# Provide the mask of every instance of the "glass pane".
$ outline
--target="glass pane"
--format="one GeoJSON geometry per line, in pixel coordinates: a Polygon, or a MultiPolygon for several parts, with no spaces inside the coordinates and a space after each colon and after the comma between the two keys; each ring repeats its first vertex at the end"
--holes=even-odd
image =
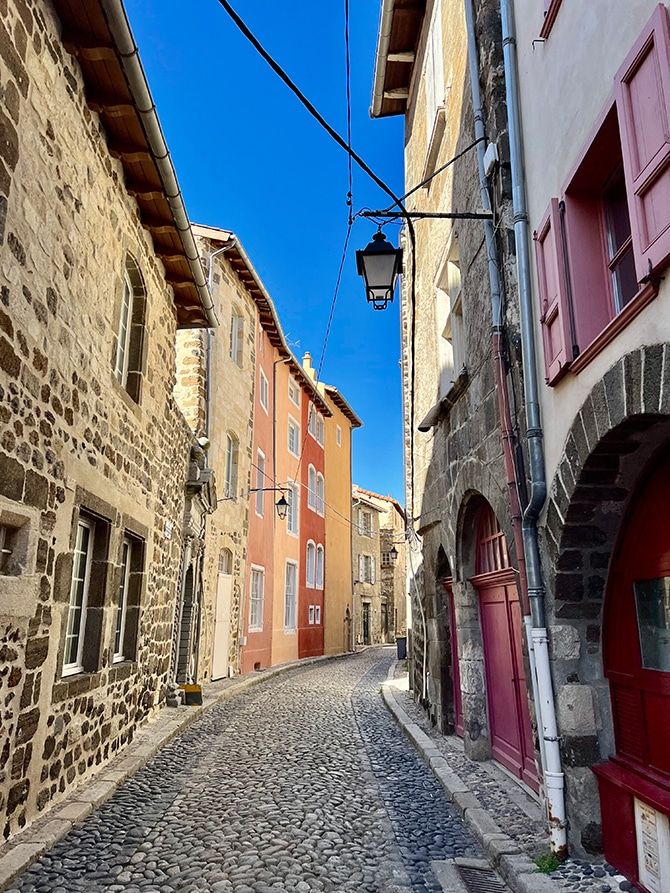
{"type": "Polygon", "coordinates": [[[606,212],[610,259],[620,250],[626,241],[631,235],[631,228],[626,195],[625,183],[622,174],[605,192],[604,200],[606,212]]]}
{"type": "Polygon", "coordinates": [[[620,257],[615,264],[611,268],[612,272],[616,309],[619,313],[627,303],[634,297],[638,290],[638,285],[632,246],[632,244],[620,257]]]}
{"type": "Polygon", "coordinates": [[[634,582],[634,587],[642,663],[643,668],[670,672],[670,577],[666,577],[634,582]]]}

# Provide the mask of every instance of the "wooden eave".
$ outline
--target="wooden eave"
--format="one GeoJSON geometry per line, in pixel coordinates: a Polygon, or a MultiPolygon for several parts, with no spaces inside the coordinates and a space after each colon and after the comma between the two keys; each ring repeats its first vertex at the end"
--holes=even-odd
{"type": "Polygon", "coordinates": [[[62,39],[65,49],[77,59],[84,79],[87,103],[98,116],[106,134],[110,154],[121,162],[124,171],[126,191],[137,201],[142,225],[152,236],[156,254],[164,264],[167,283],[173,286],[178,327],[183,328],[209,325],[175,219],[135,102],[122,67],[121,59],[103,11],[98,0],[53,0],[53,4],[62,25],[62,39]]]}
{"type": "Polygon", "coordinates": [[[362,427],[363,423],[353,410],[349,404],[341,394],[335,387],[326,384],[324,387],[326,394],[351,423],[351,428],[357,428],[362,427]]]}
{"type": "Polygon", "coordinates": [[[426,0],[395,0],[389,44],[387,52],[383,84],[384,95],[378,117],[406,114],[411,79],[415,61],[403,61],[407,59],[415,59],[426,9],[426,0]],[[394,92],[398,98],[393,98],[394,92]]]}

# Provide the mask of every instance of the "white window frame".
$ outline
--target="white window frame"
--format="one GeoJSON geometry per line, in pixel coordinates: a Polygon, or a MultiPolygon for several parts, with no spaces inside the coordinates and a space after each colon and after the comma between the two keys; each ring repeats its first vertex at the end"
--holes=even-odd
{"type": "Polygon", "coordinates": [[[239,441],[234,434],[228,432],[226,436],[225,472],[224,481],[224,497],[230,499],[235,499],[237,494],[239,463],[239,441]]]}
{"type": "Polygon", "coordinates": [[[301,390],[297,380],[293,375],[289,375],[288,384],[288,397],[295,406],[300,407],[301,390]]]}
{"type": "Polygon", "coordinates": [[[320,625],[321,623],[321,606],[316,604],[315,609],[315,621],[314,621],[316,625],[320,625]]]}
{"type": "Polygon", "coordinates": [[[308,540],[306,547],[305,583],[307,588],[315,589],[316,562],[316,545],[313,540],[308,540]]]}
{"type": "Polygon", "coordinates": [[[123,281],[123,291],[117,336],[117,351],[115,365],[115,376],[124,389],[127,384],[129,365],[129,352],[132,317],[132,308],[134,292],[131,280],[128,272],[124,270],[123,281]]]}
{"type": "Polygon", "coordinates": [[[342,429],[340,425],[336,425],[336,442],[338,447],[341,447],[342,439],[342,429]]]}
{"type": "Polygon", "coordinates": [[[374,532],[373,527],[373,515],[372,511],[359,507],[358,512],[358,520],[359,534],[365,536],[372,537],[374,532]],[[369,518],[369,527],[363,520],[369,518]]]}
{"type": "Polygon", "coordinates": [[[260,517],[264,517],[264,499],[265,469],[266,461],[264,453],[259,449],[257,450],[256,473],[255,514],[260,517]]]}
{"type": "Polygon", "coordinates": [[[310,464],[308,468],[308,508],[316,512],[317,510],[317,473],[315,467],[310,464]]]}
{"type": "Polygon", "coordinates": [[[287,447],[290,454],[296,457],[300,457],[300,425],[298,421],[289,415],[288,422],[288,426],[287,447]],[[292,449],[292,441],[294,447],[292,449]]]}
{"type": "Polygon", "coordinates": [[[288,486],[286,491],[287,497],[288,507],[286,519],[286,525],[287,533],[296,537],[299,535],[299,501],[300,488],[295,482],[288,482],[288,486]]]}
{"type": "Polygon", "coordinates": [[[117,607],[113,663],[125,661],[124,642],[126,631],[126,622],[129,582],[133,548],[133,542],[130,537],[124,536],[122,542],[122,555],[117,607]]]}
{"type": "Polygon", "coordinates": [[[263,630],[264,594],[265,569],[261,566],[253,565],[252,563],[250,576],[249,611],[249,623],[248,627],[249,631],[259,632],[263,630]]]}
{"type": "Polygon", "coordinates": [[[317,472],[316,479],[316,510],[319,515],[323,517],[325,512],[325,483],[324,476],[319,472],[317,472]]]}
{"type": "Polygon", "coordinates": [[[317,415],[316,408],[313,402],[310,401],[308,409],[308,432],[312,438],[316,439],[317,433],[317,415]]]}
{"type": "Polygon", "coordinates": [[[62,675],[67,676],[83,672],[83,652],[91,568],[92,563],[95,531],[95,524],[87,519],[81,517],[78,522],[74,554],[73,567],[69,603],[66,619],[66,632],[62,675]],[[67,643],[74,640],[76,644],[76,649],[73,660],[66,662],[66,656],[73,650],[67,643]],[[86,551],[82,550],[83,530],[89,531],[86,551]],[[76,601],[79,582],[81,586],[81,603],[77,606],[76,601]],[[77,619],[77,610],[79,614],[77,619]]]}
{"type": "Polygon", "coordinates": [[[287,558],[285,566],[284,607],[284,632],[295,632],[297,625],[297,592],[298,570],[298,563],[287,558]]]}
{"type": "Polygon", "coordinates": [[[324,590],[325,553],[324,548],[322,544],[318,544],[316,550],[316,565],[315,584],[315,588],[319,590],[324,590]]]}
{"type": "Polygon", "coordinates": [[[320,412],[317,415],[317,435],[316,439],[320,446],[324,447],[325,443],[325,421],[323,416],[320,412]]]}
{"type": "Polygon", "coordinates": [[[242,369],[244,359],[243,345],[244,343],[244,319],[236,307],[232,309],[231,316],[229,354],[230,358],[242,369]]]}
{"type": "Polygon", "coordinates": [[[373,584],[376,582],[376,578],[375,557],[362,553],[358,555],[359,565],[359,582],[373,584]]]}
{"type": "Polygon", "coordinates": [[[315,606],[313,605],[309,605],[308,614],[308,622],[310,625],[314,625],[315,621],[315,606]]]}
{"type": "Polygon", "coordinates": [[[263,370],[260,368],[259,383],[259,401],[262,408],[267,414],[269,410],[269,385],[268,380],[263,370]]]}

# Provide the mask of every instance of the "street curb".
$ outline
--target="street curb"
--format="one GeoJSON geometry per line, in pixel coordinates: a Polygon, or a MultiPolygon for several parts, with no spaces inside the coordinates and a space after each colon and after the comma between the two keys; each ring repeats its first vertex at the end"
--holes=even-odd
{"type": "Polygon", "coordinates": [[[397,702],[392,686],[394,666],[392,666],[387,680],[382,686],[382,697],[387,708],[403,731],[412,742],[422,760],[427,764],[446,792],[458,813],[480,844],[490,862],[514,893],[565,893],[565,886],[539,871],[534,863],[511,837],[505,833],[482,806],[475,793],[463,779],[449,766],[448,762],[432,740],[408,715],[397,702]]]}
{"type": "Polygon", "coordinates": [[[164,706],[156,716],[146,721],[136,729],[133,741],[103,767],[100,772],[86,780],[66,797],[54,804],[42,815],[0,848],[0,891],[4,890],[34,862],[67,834],[74,824],[84,821],[89,814],[109,799],[121,785],[147,764],[160,749],[216,705],[279,675],[318,663],[348,657],[350,652],[302,659],[248,674],[207,684],[203,689],[203,704],[171,708],[164,706]]]}

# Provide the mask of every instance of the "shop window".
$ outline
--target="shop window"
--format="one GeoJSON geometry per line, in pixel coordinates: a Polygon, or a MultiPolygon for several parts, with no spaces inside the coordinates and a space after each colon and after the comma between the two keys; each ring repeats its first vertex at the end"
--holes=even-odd
{"type": "Polygon", "coordinates": [[[578,373],[657,293],[659,275],[670,259],[670,142],[666,140],[670,119],[670,41],[667,10],[660,4],[615,77],[615,100],[579,162],[561,200],[553,198],[535,237],[546,381],[554,386],[569,368],[578,373]]]}
{"type": "Polygon", "coordinates": [[[115,377],[134,402],[139,403],[141,394],[146,306],[146,292],[139,268],[134,259],[128,256],[125,264],[121,302],[117,332],[115,355],[115,377]]]}

